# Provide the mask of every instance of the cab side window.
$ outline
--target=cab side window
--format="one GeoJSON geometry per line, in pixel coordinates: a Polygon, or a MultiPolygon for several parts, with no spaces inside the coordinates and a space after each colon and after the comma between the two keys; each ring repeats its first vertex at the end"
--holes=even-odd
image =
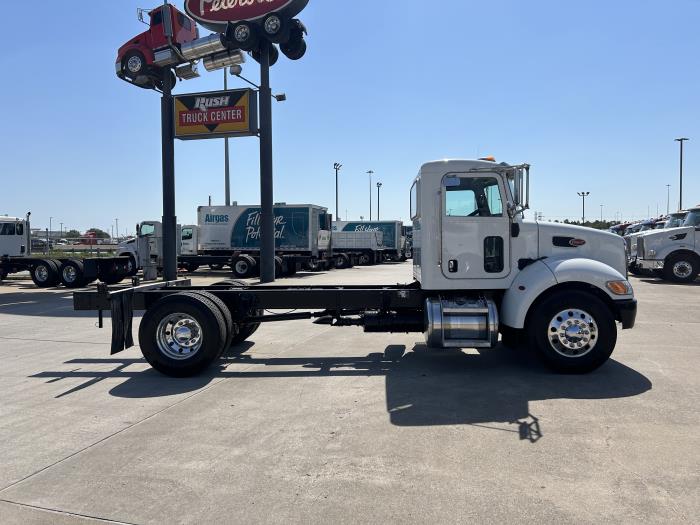
{"type": "Polygon", "coordinates": [[[16,235],[23,235],[24,233],[24,228],[22,223],[17,223],[16,228],[16,235]]]}
{"type": "Polygon", "coordinates": [[[192,240],[193,236],[193,229],[189,228],[182,230],[182,240],[192,240]]]}
{"type": "Polygon", "coordinates": [[[503,217],[503,209],[501,193],[497,178],[490,177],[466,177],[452,180],[459,183],[446,185],[445,214],[450,217],[503,217]]]}
{"type": "Polygon", "coordinates": [[[15,235],[15,223],[2,223],[0,226],[0,235],[15,235]]]}

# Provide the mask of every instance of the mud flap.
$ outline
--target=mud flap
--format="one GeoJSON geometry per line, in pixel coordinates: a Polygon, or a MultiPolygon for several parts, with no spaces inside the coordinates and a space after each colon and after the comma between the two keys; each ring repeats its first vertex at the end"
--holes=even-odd
{"type": "Polygon", "coordinates": [[[132,330],[133,320],[133,290],[125,290],[112,297],[111,302],[112,333],[111,350],[111,356],[134,346],[132,330]]]}

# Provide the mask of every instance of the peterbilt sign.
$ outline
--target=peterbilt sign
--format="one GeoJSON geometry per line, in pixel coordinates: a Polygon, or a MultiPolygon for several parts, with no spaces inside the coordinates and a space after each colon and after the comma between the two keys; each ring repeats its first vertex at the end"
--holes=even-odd
{"type": "Polygon", "coordinates": [[[223,32],[228,22],[251,21],[260,19],[273,12],[278,12],[290,18],[300,13],[306,6],[309,0],[185,0],[185,12],[199,23],[212,31],[223,32]]]}

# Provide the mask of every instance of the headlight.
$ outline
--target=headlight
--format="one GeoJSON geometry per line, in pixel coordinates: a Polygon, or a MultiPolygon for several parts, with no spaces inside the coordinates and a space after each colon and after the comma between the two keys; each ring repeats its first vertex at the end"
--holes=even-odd
{"type": "Polygon", "coordinates": [[[618,280],[616,281],[610,281],[606,283],[606,287],[607,287],[609,291],[616,295],[633,295],[633,290],[631,284],[626,280],[618,280]]]}

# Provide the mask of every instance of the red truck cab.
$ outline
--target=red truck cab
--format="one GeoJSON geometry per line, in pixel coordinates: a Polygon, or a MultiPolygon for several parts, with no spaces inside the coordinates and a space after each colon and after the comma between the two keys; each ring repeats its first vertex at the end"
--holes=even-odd
{"type": "Polygon", "coordinates": [[[168,48],[169,44],[165,29],[169,19],[172,25],[172,44],[176,46],[194,40],[198,38],[198,30],[195,22],[172,5],[167,4],[147,12],[150,18],[149,29],[135,37],[119,48],[115,66],[117,76],[130,81],[138,86],[150,89],[162,82],[162,69],[156,62],[156,52],[168,48]]]}

